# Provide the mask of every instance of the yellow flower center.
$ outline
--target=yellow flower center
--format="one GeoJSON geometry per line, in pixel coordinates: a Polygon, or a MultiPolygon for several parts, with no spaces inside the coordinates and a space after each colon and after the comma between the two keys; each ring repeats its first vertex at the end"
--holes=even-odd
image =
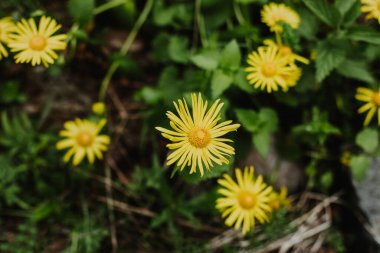
{"type": "Polygon", "coordinates": [[[209,132],[205,129],[196,127],[189,132],[188,137],[190,144],[197,148],[203,148],[207,146],[209,144],[210,140],[210,136],[209,132]]]}
{"type": "Polygon", "coordinates": [[[373,102],[378,106],[380,106],[380,92],[375,92],[373,96],[373,102]]]}
{"type": "Polygon", "coordinates": [[[41,51],[45,49],[46,45],[47,45],[46,40],[43,36],[39,35],[36,35],[32,37],[29,42],[29,47],[33,50],[37,51],[41,51]]]}
{"type": "Polygon", "coordinates": [[[287,56],[292,54],[292,49],[290,47],[286,46],[282,45],[284,46],[280,46],[279,51],[281,55],[287,56]]]}
{"type": "Polygon", "coordinates": [[[254,194],[247,190],[243,191],[238,194],[238,201],[240,205],[243,209],[251,209],[256,203],[256,197],[254,194]]]}
{"type": "Polygon", "coordinates": [[[262,67],[262,74],[267,77],[272,77],[277,74],[277,69],[275,65],[275,64],[268,62],[269,63],[265,63],[262,67]]]}
{"type": "Polygon", "coordinates": [[[92,144],[93,140],[93,136],[87,132],[82,132],[80,133],[76,136],[76,140],[79,146],[86,147],[90,146],[92,144]]]}
{"type": "Polygon", "coordinates": [[[377,5],[377,9],[380,13],[380,1],[378,1],[377,5]]]}

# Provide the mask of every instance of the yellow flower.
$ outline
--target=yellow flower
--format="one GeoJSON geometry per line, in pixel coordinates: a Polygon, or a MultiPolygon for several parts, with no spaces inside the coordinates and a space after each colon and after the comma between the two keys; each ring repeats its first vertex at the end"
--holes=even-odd
{"type": "Polygon", "coordinates": [[[289,57],[289,62],[291,63],[295,63],[295,61],[298,61],[305,64],[309,64],[309,60],[306,58],[296,54],[293,51],[289,46],[282,44],[281,45],[276,43],[273,40],[267,39],[263,41],[264,45],[270,46],[278,48],[279,53],[281,56],[285,56],[289,57]]]}
{"type": "Polygon", "coordinates": [[[292,9],[284,4],[268,3],[270,4],[265,5],[261,11],[262,22],[269,26],[271,31],[276,32],[282,32],[282,27],[278,23],[282,22],[287,24],[291,26],[293,29],[297,29],[299,26],[300,22],[300,18],[297,12],[292,9]]]}
{"type": "Polygon", "coordinates": [[[287,188],[285,187],[281,187],[280,192],[280,193],[273,191],[270,196],[270,202],[269,204],[272,209],[275,210],[279,209],[282,206],[286,207],[288,210],[291,206],[291,202],[287,199],[287,188]]]}
{"type": "Polygon", "coordinates": [[[217,124],[221,118],[220,113],[223,103],[219,103],[220,99],[216,100],[207,112],[207,102],[203,101],[200,93],[198,94],[191,94],[192,108],[192,115],[190,112],[185,99],[177,101],[179,103],[173,102],[179,117],[169,110],[166,114],[170,121],[170,125],[174,130],[170,130],[160,127],[155,128],[160,131],[162,136],[173,142],[167,145],[168,149],[175,149],[167,158],[167,164],[170,165],[176,162],[182,171],[185,166],[191,166],[190,174],[195,173],[198,168],[202,177],[204,173],[204,165],[208,171],[212,167],[214,162],[220,165],[229,163],[225,156],[230,156],[234,154],[234,148],[224,142],[233,142],[229,139],[219,138],[231,131],[235,131],[241,126],[238,124],[231,125],[232,121],[227,121],[217,124]]]}
{"type": "Polygon", "coordinates": [[[362,5],[361,10],[363,13],[367,13],[366,17],[364,18],[369,19],[373,18],[376,19],[377,19],[380,24],[380,0],[361,0],[362,5]]]}
{"type": "Polygon", "coordinates": [[[236,230],[242,227],[242,233],[245,234],[255,227],[255,219],[262,223],[268,222],[272,209],[269,204],[272,187],[269,187],[264,183],[261,175],[254,179],[254,169],[251,165],[249,169],[246,167],[243,174],[241,170],[237,168],[235,171],[237,181],[234,181],[229,175],[225,174],[223,179],[219,179],[218,183],[223,187],[218,189],[218,192],[224,196],[217,199],[216,204],[216,208],[222,213],[222,217],[226,218],[225,223],[228,226],[233,226],[236,230]]]}
{"type": "Polygon", "coordinates": [[[285,90],[288,88],[286,81],[284,77],[288,77],[293,75],[297,68],[294,64],[290,64],[289,60],[289,56],[284,56],[279,53],[278,47],[269,46],[265,47],[259,47],[257,52],[253,52],[248,55],[248,59],[247,61],[250,66],[244,69],[249,72],[247,76],[249,83],[254,85],[254,88],[261,88],[261,90],[265,89],[269,94],[273,91],[277,91],[279,86],[285,90]]]}
{"type": "Polygon", "coordinates": [[[4,45],[6,45],[9,43],[10,39],[10,34],[14,31],[15,27],[14,23],[12,21],[11,17],[6,17],[1,19],[0,20],[0,59],[2,59],[4,57],[8,57],[8,53],[4,45]]]}
{"type": "Polygon", "coordinates": [[[344,151],[341,155],[340,160],[341,164],[345,165],[343,166],[349,167],[351,161],[352,155],[353,154],[349,151],[344,151]]]}
{"type": "Polygon", "coordinates": [[[17,25],[15,33],[11,35],[11,42],[8,44],[12,52],[20,52],[15,57],[16,63],[27,63],[31,62],[32,66],[43,64],[46,68],[50,64],[54,64],[54,59],[59,58],[55,50],[64,50],[66,47],[66,41],[67,35],[65,34],[53,35],[56,31],[60,29],[61,25],[58,25],[55,20],[48,17],[43,16],[40,20],[38,28],[34,19],[27,20],[23,19],[17,25]]]}
{"type": "Polygon", "coordinates": [[[284,80],[287,86],[288,87],[283,88],[284,91],[287,91],[289,87],[294,87],[298,82],[301,76],[302,72],[303,71],[299,68],[295,66],[291,69],[293,70],[291,71],[287,74],[282,75],[282,77],[284,80]]]}
{"type": "Polygon", "coordinates": [[[97,102],[93,104],[92,107],[92,112],[98,115],[100,115],[104,114],[105,110],[105,104],[102,102],[97,102]]]}
{"type": "Polygon", "coordinates": [[[358,113],[363,113],[367,111],[368,111],[364,122],[364,126],[367,126],[370,122],[376,112],[377,112],[378,120],[378,125],[380,125],[380,90],[376,91],[363,87],[359,87],[355,96],[356,99],[360,101],[366,102],[366,104],[365,104],[359,108],[358,113]]]}
{"type": "Polygon", "coordinates": [[[97,124],[88,120],[77,119],[74,121],[67,121],[64,125],[64,130],[60,131],[59,136],[66,138],[56,143],[56,148],[59,150],[70,148],[68,152],[64,155],[64,161],[67,162],[70,160],[71,156],[73,156],[73,166],[79,165],[85,156],[87,156],[89,163],[93,164],[96,156],[99,160],[103,158],[102,152],[107,150],[110,142],[109,136],[105,135],[99,135],[99,133],[106,123],[106,119],[103,119],[97,124]]]}

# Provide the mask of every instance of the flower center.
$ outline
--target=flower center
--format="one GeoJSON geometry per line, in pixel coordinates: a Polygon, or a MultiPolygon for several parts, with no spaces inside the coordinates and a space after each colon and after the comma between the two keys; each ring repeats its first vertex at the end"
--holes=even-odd
{"type": "Polygon", "coordinates": [[[380,11],[380,2],[378,0],[377,6],[377,10],[380,11]]]}
{"type": "Polygon", "coordinates": [[[32,37],[29,42],[29,46],[32,50],[39,51],[43,51],[41,50],[45,49],[47,42],[46,44],[46,40],[43,36],[39,35],[36,35],[32,37]]]}
{"type": "Polygon", "coordinates": [[[256,203],[256,196],[249,191],[248,190],[244,190],[238,194],[238,201],[241,207],[245,209],[251,209],[256,203]]]}
{"type": "Polygon", "coordinates": [[[276,66],[274,65],[276,64],[270,63],[265,63],[262,67],[262,74],[267,77],[272,77],[276,74],[277,70],[276,66]]]}
{"type": "Polygon", "coordinates": [[[292,49],[290,47],[286,46],[285,47],[284,45],[280,47],[279,50],[280,54],[286,56],[290,55],[291,53],[292,55],[292,49]]]}
{"type": "Polygon", "coordinates": [[[374,92],[373,98],[373,102],[378,106],[380,106],[380,91],[375,93],[374,92]]]}
{"type": "Polygon", "coordinates": [[[76,136],[76,140],[79,146],[86,147],[91,145],[93,141],[93,136],[90,134],[86,132],[82,132],[80,133],[76,136]]]}
{"type": "Polygon", "coordinates": [[[210,141],[210,136],[209,132],[205,129],[199,128],[195,127],[197,128],[192,129],[188,135],[188,139],[191,145],[192,145],[197,148],[203,148],[207,146],[210,141]]]}

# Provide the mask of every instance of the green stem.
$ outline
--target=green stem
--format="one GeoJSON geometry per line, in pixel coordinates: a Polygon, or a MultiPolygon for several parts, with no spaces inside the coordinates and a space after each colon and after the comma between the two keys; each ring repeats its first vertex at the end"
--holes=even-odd
{"type": "Polygon", "coordinates": [[[124,0],[111,0],[113,1],[106,2],[106,3],[99,6],[94,9],[93,14],[96,15],[97,15],[108,10],[124,4],[125,4],[126,1],[124,0]]]}
{"type": "MultiPolygon", "coordinates": [[[[153,6],[154,0],[148,0],[146,3],[142,12],[135,24],[133,28],[125,41],[120,51],[120,53],[124,56],[127,54],[139,31],[142,26],[145,22],[153,6]]],[[[106,74],[102,82],[99,94],[99,101],[104,102],[106,93],[110,82],[113,75],[119,67],[120,63],[119,61],[114,61],[111,65],[106,74]]]]}
{"type": "Polygon", "coordinates": [[[203,47],[207,47],[208,45],[207,35],[206,33],[205,24],[201,14],[201,0],[196,0],[195,5],[195,10],[196,20],[199,31],[202,44],[203,47]]]}
{"type": "Polygon", "coordinates": [[[236,18],[239,23],[239,24],[243,25],[247,22],[246,21],[243,15],[238,3],[234,1],[233,6],[234,11],[236,18]]]}

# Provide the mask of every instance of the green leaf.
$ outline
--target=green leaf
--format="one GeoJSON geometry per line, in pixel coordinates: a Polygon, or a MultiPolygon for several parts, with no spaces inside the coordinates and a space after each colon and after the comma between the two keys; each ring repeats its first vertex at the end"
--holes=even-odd
{"type": "Polygon", "coordinates": [[[336,8],[337,8],[342,16],[343,16],[351,9],[354,4],[358,2],[357,0],[337,0],[335,3],[336,8]]]}
{"type": "Polygon", "coordinates": [[[269,108],[263,108],[259,111],[258,118],[259,122],[264,126],[261,127],[270,133],[277,131],[278,125],[278,118],[277,114],[273,109],[269,108]]]}
{"type": "Polygon", "coordinates": [[[170,59],[171,59],[176,62],[182,63],[186,63],[189,59],[190,53],[188,49],[188,40],[186,37],[176,36],[172,36],[169,41],[168,51],[170,59]]]}
{"type": "Polygon", "coordinates": [[[355,0],[355,3],[346,11],[342,20],[343,24],[348,25],[352,23],[354,21],[362,14],[361,11],[361,4],[360,2],[355,0]]]}
{"type": "Polygon", "coordinates": [[[257,150],[262,157],[266,158],[269,152],[270,146],[270,135],[268,131],[262,131],[260,132],[252,135],[253,142],[257,150]]]}
{"type": "Polygon", "coordinates": [[[308,9],[304,8],[299,8],[301,9],[297,10],[299,14],[302,21],[301,22],[298,30],[300,34],[300,35],[310,40],[314,39],[319,28],[319,24],[320,24],[318,20],[308,9]]]}
{"type": "Polygon", "coordinates": [[[316,77],[318,82],[323,81],[330,73],[334,69],[342,63],[345,59],[346,53],[341,43],[333,43],[328,41],[324,41],[319,43],[317,47],[316,71],[316,77]]]}
{"type": "Polygon", "coordinates": [[[219,54],[215,51],[207,51],[202,53],[194,55],[190,59],[195,65],[202,69],[207,70],[212,70],[216,69],[219,63],[219,54]]]}
{"type": "Polygon", "coordinates": [[[365,62],[356,60],[351,60],[347,59],[341,63],[337,68],[338,73],[346,77],[351,78],[369,83],[373,83],[376,81],[375,80],[371,72],[369,71],[368,66],[365,62]]]}
{"type": "Polygon", "coordinates": [[[233,40],[227,44],[222,51],[221,54],[219,66],[222,69],[228,70],[235,71],[240,67],[241,59],[241,53],[238,45],[236,41],[237,40],[233,40]]]}
{"type": "Polygon", "coordinates": [[[356,144],[365,150],[365,151],[370,153],[375,151],[379,143],[379,138],[378,131],[374,129],[368,128],[366,128],[364,129],[356,135],[356,139],[355,140],[356,144]]]}
{"type": "Polygon", "coordinates": [[[257,91],[254,89],[249,83],[246,77],[247,74],[242,67],[236,73],[233,83],[243,91],[248,93],[251,94],[257,91]]]}
{"type": "Polygon", "coordinates": [[[330,4],[325,0],[303,0],[304,4],[322,21],[328,25],[333,26],[337,26],[339,22],[340,16],[340,14],[336,7],[330,4]]]}
{"type": "Polygon", "coordinates": [[[220,96],[225,90],[229,88],[232,82],[233,78],[234,77],[232,77],[221,70],[216,70],[213,75],[211,82],[211,88],[212,96],[214,99],[220,96]]]}
{"type": "Polygon", "coordinates": [[[368,157],[364,155],[357,155],[359,156],[354,156],[351,158],[350,165],[351,170],[354,178],[358,181],[362,181],[365,177],[366,172],[369,166],[370,166],[370,162],[369,157],[368,157]]]}
{"type": "Polygon", "coordinates": [[[93,19],[95,4],[95,0],[69,0],[68,5],[68,9],[69,13],[73,18],[75,21],[82,25],[86,25],[93,19]]]}
{"type": "Polygon", "coordinates": [[[347,32],[346,37],[353,40],[365,42],[373,44],[380,45],[380,33],[373,29],[365,26],[354,26],[356,27],[351,27],[347,32]]]}
{"type": "Polygon", "coordinates": [[[236,109],[235,112],[238,119],[238,123],[239,121],[245,129],[252,133],[256,132],[259,128],[258,121],[258,114],[254,110],[236,109]]]}

